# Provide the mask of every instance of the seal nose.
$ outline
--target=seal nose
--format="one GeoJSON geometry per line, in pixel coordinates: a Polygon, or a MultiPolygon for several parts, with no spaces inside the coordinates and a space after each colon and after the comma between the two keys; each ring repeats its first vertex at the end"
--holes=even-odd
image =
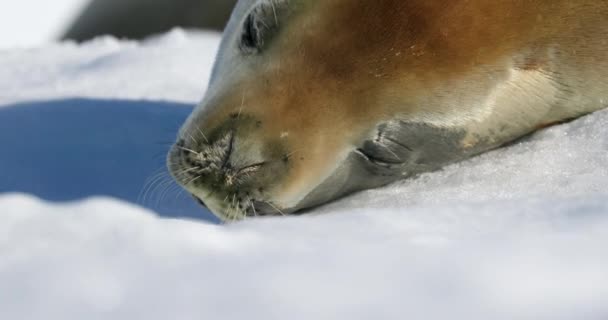
{"type": "Polygon", "coordinates": [[[203,124],[210,123],[209,119],[200,119],[200,121],[191,121],[189,125],[182,130],[182,139],[175,144],[168,158],[168,166],[173,177],[204,206],[208,208],[222,219],[230,220],[236,217],[276,214],[282,210],[268,201],[273,201],[275,192],[291,168],[290,153],[286,146],[285,139],[281,139],[280,134],[271,134],[264,126],[261,120],[249,115],[243,114],[239,117],[232,117],[213,127],[203,124]],[[212,128],[203,132],[200,126],[212,128]]]}
{"type": "Polygon", "coordinates": [[[198,189],[229,191],[236,188],[244,189],[265,187],[286,169],[287,162],[283,161],[285,152],[280,142],[262,138],[264,136],[260,129],[259,121],[243,115],[239,118],[231,118],[206,134],[193,124],[183,131],[184,138],[178,141],[174,147],[169,160],[169,166],[173,175],[182,185],[194,187],[198,189]]]}
{"type": "Polygon", "coordinates": [[[252,174],[261,168],[266,162],[259,160],[254,163],[242,163],[249,157],[244,157],[242,153],[237,157],[233,159],[235,153],[236,145],[242,144],[236,134],[235,130],[227,130],[214,140],[207,139],[202,132],[199,134],[205,137],[205,143],[200,143],[196,138],[192,136],[193,144],[188,145],[184,139],[180,140],[176,145],[178,156],[180,158],[192,169],[196,168],[200,172],[225,176],[226,184],[232,185],[236,175],[245,174],[252,174]]]}

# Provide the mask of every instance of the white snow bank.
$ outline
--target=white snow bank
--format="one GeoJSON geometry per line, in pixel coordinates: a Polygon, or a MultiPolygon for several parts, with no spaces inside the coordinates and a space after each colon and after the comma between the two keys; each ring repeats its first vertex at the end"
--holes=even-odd
{"type": "Polygon", "coordinates": [[[189,221],[165,220],[132,206],[105,199],[97,199],[65,206],[43,204],[27,196],[11,195],[0,198],[4,208],[0,228],[0,318],[5,319],[584,319],[606,319],[608,315],[608,214],[608,204],[605,199],[586,197],[564,201],[530,200],[516,203],[508,201],[482,205],[439,206],[413,209],[354,210],[331,215],[252,220],[233,225],[217,226],[189,221]]]}
{"type": "Polygon", "coordinates": [[[81,46],[71,42],[66,42],[49,45],[43,48],[23,50],[11,50],[0,52],[0,63],[2,70],[0,77],[0,106],[21,101],[28,101],[70,97],[89,98],[168,100],[180,102],[197,102],[204,93],[210,75],[210,71],[219,42],[219,34],[202,32],[186,32],[178,28],[165,35],[149,39],[143,42],[121,41],[111,37],[101,37],[88,42],[81,46]]]}

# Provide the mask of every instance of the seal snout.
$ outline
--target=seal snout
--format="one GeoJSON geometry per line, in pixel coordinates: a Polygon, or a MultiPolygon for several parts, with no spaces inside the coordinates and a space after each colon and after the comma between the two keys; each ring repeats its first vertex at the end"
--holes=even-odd
{"type": "Polygon", "coordinates": [[[244,117],[239,119],[231,118],[221,125],[206,133],[196,125],[191,125],[183,131],[182,138],[176,142],[169,155],[168,162],[169,169],[174,178],[202,204],[225,220],[239,219],[247,216],[275,214],[281,211],[268,202],[268,192],[287,171],[289,161],[285,161],[284,147],[281,142],[264,140],[263,135],[255,132],[252,128],[259,127],[259,121],[244,117]]]}

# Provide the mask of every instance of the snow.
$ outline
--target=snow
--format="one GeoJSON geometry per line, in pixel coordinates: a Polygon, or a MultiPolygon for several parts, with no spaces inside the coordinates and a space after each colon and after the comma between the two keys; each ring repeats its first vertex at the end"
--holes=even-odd
{"type": "Polygon", "coordinates": [[[608,162],[608,111],[603,111],[534,134],[511,145],[441,170],[381,189],[366,191],[328,205],[307,216],[256,219],[220,226],[173,185],[162,172],[164,153],[182,121],[202,96],[218,41],[218,35],[177,31],[139,43],[103,38],[78,46],[72,43],[53,44],[37,49],[2,51],[0,57],[0,144],[6,152],[0,153],[0,319],[517,319],[608,319],[608,162]]]}
{"type": "Polygon", "coordinates": [[[88,2],[87,0],[54,0],[50,1],[30,0],[0,0],[0,49],[6,49],[18,47],[35,47],[47,44],[61,36],[71,22],[76,19],[77,14],[81,11],[88,2]]]}
{"type": "Polygon", "coordinates": [[[194,33],[188,34],[181,30],[177,29],[162,37],[153,38],[143,43],[120,41],[110,37],[100,37],[81,46],[71,42],[49,45],[45,47],[26,50],[10,50],[0,53],[3,70],[0,79],[0,105],[24,101],[58,99],[69,97],[142,100],[165,100],[194,103],[201,99],[208,81],[216,50],[219,45],[218,35],[206,33],[194,33]]]}
{"type": "Polygon", "coordinates": [[[365,210],[283,219],[265,219],[224,226],[180,220],[165,220],[133,206],[108,199],[94,199],[71,205],[49,205],[23,195],[10,195],[0,199],[6,209],[0,229],[0,284],[0,318],[5,319],[245,319],[404,319],[561,319],[605,319],[608,314],[608,284],[606,244],[608,240],[608,204],[602,198],[587,198],[564,201],[531,201],[459,206],[447,211],[446,207],[365,210]]]}

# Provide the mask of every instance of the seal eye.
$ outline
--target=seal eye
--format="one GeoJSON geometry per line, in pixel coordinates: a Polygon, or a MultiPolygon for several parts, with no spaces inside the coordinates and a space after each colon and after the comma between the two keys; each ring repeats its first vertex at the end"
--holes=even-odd
{"type": "Polygon", "coordinates": [[[261,52],[278,31],[280,18],[286,14],[287,8],[286,1],[280,0],[273,0],[271,1],[264,1],[252,9],[249,14],[243,22],[242,31],[239,41],[239,49],[245,54],[257,54],[261,52]]]}
{"type": "Polygon", "coordinates": [[[255,53],[259,52],[263,43],[260,37],[260,30],[256,23],[254,16],[252,12],[246,19],[244,23],[240,46],[241,50],[245,53],[255,53]]]}

